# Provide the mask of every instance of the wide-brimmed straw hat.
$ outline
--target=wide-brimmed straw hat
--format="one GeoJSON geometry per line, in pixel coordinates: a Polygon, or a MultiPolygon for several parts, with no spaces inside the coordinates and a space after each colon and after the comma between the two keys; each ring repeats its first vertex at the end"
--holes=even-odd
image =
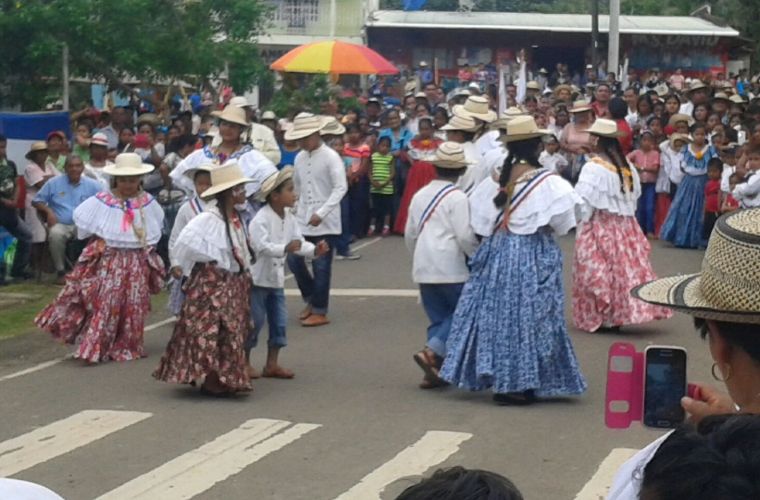
{"type": "Polygon", "coordinates": [[[493,122],[497,117],[496,113],[489,108],[489,101],[486,97],[480,96],[469,96],[464,105],[457,105],[453,107],[452,111],[454,115],[473,118],[486,122],[493,122]]]}
{"type": "Polygon", "coordinates": [[[47,145],[45,141],[36,141],[30,146],[30,150],[26,153],[25,158],[31,160],[31,156],[35,153],[41,151],[48,151],[47,145]]]}
{"type": "Polygon", "coordinates": [[[208,163],[193,168],[187,169],[184,173],[184,175],[194,182],[195,174],[198,172],[212,172],[210,171],[216,168],[220,168],[218,164],[208,163]]]}
{"type": "Polygon", "coordinates": [[[687,93],[690,93],[699,90],[706,89],[707,85],[703,82],[700,80],[693,80],[690,85],[689,90],[688,88],[687,93]]]}
{"type": "Polygon", "coordinates": [[[711,100],[713,101],[718,100],[730,101],[730,100],[727,94],[723,92],[718,92],[716,93],[715,93],[711,100]]]}
{"type": "Polygon", "coordinates": [[[506,142],[512,142],[529,139],[546,135],[551,133],[549,130],[539,129],[533,117],[529,115],[515,117],[509,122],[504,140],[506,142]]]}
{"type": "Polygon", "coordinates": [[[687,123],[690,127],[694,122],[694,118],[689,115],[680,113],[676,113],[669,118],[668,125],[673,126],[677,123],[683,121],[687,123]]]}
{"type": "Polygon", "coordinates": [[[745,99],[740,95],[738,94],[734,94],[729,97],[729,101],[732,103],[737,104],[746,104],[746,103],[745,99]]]}
{"type": "Polygon", "coordinates": [[[760,209],[746,209],[721,216],[715,225],[703,260],[701,273],[659,279],[632,289],[633,296],[649,303],[671,307],[676,310],[701,318],[742,323],[760,323],[760,268],[757,264],[760,260],[760,209]]]}
{"type": "Polygon", "coordinates": [[[323,124],[322,128],[320,131],[320,135],[343,135],[346,131],[345,127],[333,116],[323,116],[321,117],[323,124]]]}
{"type": "Polygon", "coordinates": [[[293,178],[294,174],[294,167],[286,167],[268,177],[263,182],[260,190],[257,195],[257,199],[262,202],[276,189],[286,181],[293,178]]]}
{"type": "Polygon", "coordinates": [[[141,157],[136,153],[128,152],[117,155],[113,164],[107,165],[102,169],[103,173],[113,176],[141,176],[151,172],[156,168],[152,165],[144,163],[141,157]]]}
{"type": "Polygon", "coordinates": [[[255,180],[245,177],[241,169],[237,163],[231,163],[226,165],[217,167],[210,169],[211,177],[211,187],[200,196],[205,199],[209,199],[217,194],[239,185],[253,182],[255,180]]]}
{"type": "Polygon", "coordinates": [[[474,118],[457,115],[453,115],[447,124],[441,127],[441,130],[446,131],[453,131],[476,132],[479,128],[478,124],[474,118]]]}
{"type": "Polygon", "coordinates": [[[269,110],[266,111],[265,110],[261,116],[261,121],[267,121],[269,120],[274,121],[278,120],[276,115],[273,111],[269,110]]]}
{"type": "Polygon", "coordinates": [[[541,90],[541,88],[538,82],[536,81],[528,81],[526,85],[526,89],[531,90],[541,90]]]}
{"type": "Polygon", "coordinates": [[[562,90],[567,90],[568,92],[572,94],[573,90],[571,86],[567,84],[559,84],[554,87],[553,92],[556,94],[560,92],[562,90]]]}
{"type": "Polygon", "coordinates": [[[589,102],[585,100],[578,100],[573,103],[572,108],[568,110],[571,113],[575,113],[588,112],[593,110],[589,102]]]}
{"type": "Polygon", "coordinates": [[[454,142],[448,141],[442,143],[437,149],[430,162],[437,167],[448,169],[461,169],[473,163],[467,159],[464,150],[460,144],[454,142]]]}
{"type": "Polygon", "coordinates": [[[308,113],[300,113],[293,119],[293,127],[285,133],[284,138],[288,140],[295,140],[302,139],[319,132],[324,125],[322,117],[308,113]]]}
{"type": "Polygon", "coordinates": [[[215,111],[210,114],[220,120],[240,125],[247,128],[250,124],[247,118],[245,109],[232,104],[228,104],[223,111],[215,111]]]}
{"type": "Polygon", "coordinates": [[[599,118],[594,121],[594,122],[590,128],[585,130],[587,133],[598,136],[615,138],[623,135],[623,133],[618,130],[617,124],[614,120],[599,118]]]}
{"type": "Polygon", "coordinates": [[[234,106],[242,108],[253,108],[254,106],[248,101],[246,97],[242,96],[233,96],[230,100],[228,105],[234,106]]]}
{"type": "Polygon", "coordinates": [[[685,134],[678,133],[674,133],[670,136],[669,140],[671,145],[675,145],[675,142],[679,140],[688,143],[692,142],[692,138],[689,135],[685,134]]]}
{"type": "Polygon", "coordinates": [[[500,118],[489,124],[489,128],[493,130],[500,129],[506,129],[508,124],[515,118],[519,116],[527,116],[527,113],[515,106],[507,108],[500,118]]]}

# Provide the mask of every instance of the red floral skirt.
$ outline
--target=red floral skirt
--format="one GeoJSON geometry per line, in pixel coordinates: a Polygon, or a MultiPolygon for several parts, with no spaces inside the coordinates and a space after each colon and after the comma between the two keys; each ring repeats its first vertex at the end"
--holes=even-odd
{"type": "Polygon", "coordinates": [[[249,302],[250,280],[248,274],[236,274],[225,271],[212,264],[197,264],[184,286],[186,298],[165,353],[153,375],[156,379],[167,382],[185,384],[200,380],[215,371],[221,383],[231,389],[240,391],[251,390],[251,385],[246,373],[244,342],[249,329],[250,307],[249,302]]]}
{"type": "Polygon", "coordinates": [[[155,248],[131,249],[108,247],[103,240],[95,239],[87,245],[74,268],[67,276],[65,285],[55,300],[38,314],[34,321],[38,327],[50,333],[54,338],[69,344],[79,343],[73,357],[91,362],[135,360],[145,356],[143,345],[144,322],[150,309],[150,295],[161,291],[165,271],[163,263],[155,248]]]}
{"type": "Polygon", "coordinates": [[[650,245],[635,218],[615,215],[605,211],[596,211],[589,222],[580,225],[576,236],[573,271],[573,321],[576,328],[592,333],[601,327],[614,327],[647,322],[671,317],[673,313],[670,309],[649,304],[635,298],[630,293],[630,289],[657,278],[649,262],[650,245]]]}
{"type": "Polygon", "coordinates": [[[396,234],[404,234],[407,220],[409,207],[412,199],[415,194],[429,183],[436,178],[436,173],[435,168],[431,163],[420,161],[415,161],[409,172],[403,194],[395,220],[393,229],[396,234]]]}

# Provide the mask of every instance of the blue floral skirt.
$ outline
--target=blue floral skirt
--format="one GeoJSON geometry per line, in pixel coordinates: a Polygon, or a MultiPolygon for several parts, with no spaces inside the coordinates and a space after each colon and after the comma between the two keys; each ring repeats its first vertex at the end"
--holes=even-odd
{"type": "Polygon", "coordinates": [[[706,175],[693,176],[686,175],[677,190],[666,219],[661,229],[660,238],[670,242],[677,247],[684,248],[694,248],[705,247],[707,242],[703,237],[704,205],[705,199],[705,187],[707,179],[706,175]]]}
{"type": "Polygon", "coordinates": [[[483,243],[473,258],[471,276],[464,288],[454,316],[451,333],[447,345],[447,354],[440,373],[441,377],[453,385],[470,390],[492,389],[496,394],[534,390],[538,398],[580,394],[586,390],[587,384],[580,370],[568,333],[564,313],[564,295],[562,279],[562,253],[551,234],[542,232],[530,235],[518,235],[500,231],[483,243]]]}

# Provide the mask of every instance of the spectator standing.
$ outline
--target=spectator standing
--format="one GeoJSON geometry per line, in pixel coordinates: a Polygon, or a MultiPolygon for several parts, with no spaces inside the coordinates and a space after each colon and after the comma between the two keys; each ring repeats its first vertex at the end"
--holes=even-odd
{"type": "Polygon", "coordinates": [[[369,235],[376,234],[381,231],[381,236],[388,236],[390,232],[390,221],[393,203],[394,189],[394,183],[396,158],[390,153],[391,143],[390,137],[384,136],[379,138],[375,150],[371,156],[370,180],[371,184],[370,192],[372,201],[374,223],[370,223],[369,235]]]}
{"type": "Polygon", "coordinates": [[[323,124],[321,118],[308,113],[302,113],[295,117],[292,129],[285,133],[285,138],[289,140],[298,140],[302,150],[295,159],[294,183],[296,192],[299,197],[296,215],[302,233],[307,241],[315,244],[322,240],[326,240],[330,248],[325,254],[312,260],[312,275],[308,270],[304,257],[290,254],[287,260],[291,270],[294,275],[306,306],[299,317],[303,326],[314,327],[329,324],[327,316],[328,309],[332,262],[336,239],[341,233],[341,212],[340,203],[347,190],[347,185],[344,164],[340,156],[323,142],[319,134],[323,124]]]}
{"type": "Polygon", "coordinates": [[[108,140],[105,134],[99,132],[94,134],[90,141],[89,150],[90,154],[89,159],[85,164],[85,175],[90,178],[99,182],[105,190],[110,190],[110,176],[104,173],[104,167],[113,164],[108,158],[108,140]]]}
{"type": "Polygon", "coordinates": [[[65,156],[64,175],[54,177],[44,184],[32,201],[33,206],[44,215],[48,231],[49,250],[57,276],[57,284],[61,285],[65,284],[65,259],[67,244],[71,241],[76,239],[76,228],[73,217],[74,210],[83,202],[103,190],[102,185],[98,182],[83,175],[84,167],[82,159],[75,155],[65,156]]]}
{"type": "MultiPolygon", "coordinates": [[[[0,226],[18,240],[11,272],[12,277],[25,279],[31,276],[27,270],[30,257],[32,234],[27,224],[18,216],[19,196],[19,191],[17,183],[18,173],[16,165],[13,161],[8,160],[6,155],[7,145],[7,138],[0,134],[0,226]]],[[[5,260],[0,257],[0,286],[6,284],[5,277],[6,273],[5,260]]]]}
{"type": "Polygon", "coordinates": [[[67,139],[65,133],[61,131],[53,131],[48,134],[46,139],[48,156],[47,156],[46,161],[51,167],[59,172],[63,172],[64,165],[66,160],[66,145],[67,139]]]}
{"type": "Polygon", "coordinates": [[[25,214],[24,218],[32,233],[32,243],[43,243],[46,239],[46,233],[45,228],[32,205],[32,199],[48,180],[60,174],[60,172],[54,167],[52,163],[47,162],[48,151],[46,142],[39,141],[32,144],[29,151],[26,156],[29,161],[24,172],[24,178],[26,186],[25,214]]]}
{"type": "Polygon", "coordinates": [[[638,170],[641,187],[641,195],[638,201],[636,216],[643,232],[650,238],[654,238],[655,232],[656,184],[660,167],[660,154],[655,145],[653,134],[649,131],[644,131],[641,136],[639,148],[628,154],[626,158],[638,170]]]}

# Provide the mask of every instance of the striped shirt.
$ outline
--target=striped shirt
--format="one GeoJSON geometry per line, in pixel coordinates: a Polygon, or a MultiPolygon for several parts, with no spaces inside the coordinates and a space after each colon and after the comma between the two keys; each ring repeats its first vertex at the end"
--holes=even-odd
{"type": "MultiPolygon", "coordinates": [[[[371,180],[378,183],[384,183],[391,177],[391,165],[394,159],[394,158],[391,154],[386,155],[376,152],[371,155],[372,168],[371,173],[371,180]]],[[[394,194],[394,189],[393,182],[390,182],[382,188],[371,187],[370,193],[390,195],[394,194]]]]}

